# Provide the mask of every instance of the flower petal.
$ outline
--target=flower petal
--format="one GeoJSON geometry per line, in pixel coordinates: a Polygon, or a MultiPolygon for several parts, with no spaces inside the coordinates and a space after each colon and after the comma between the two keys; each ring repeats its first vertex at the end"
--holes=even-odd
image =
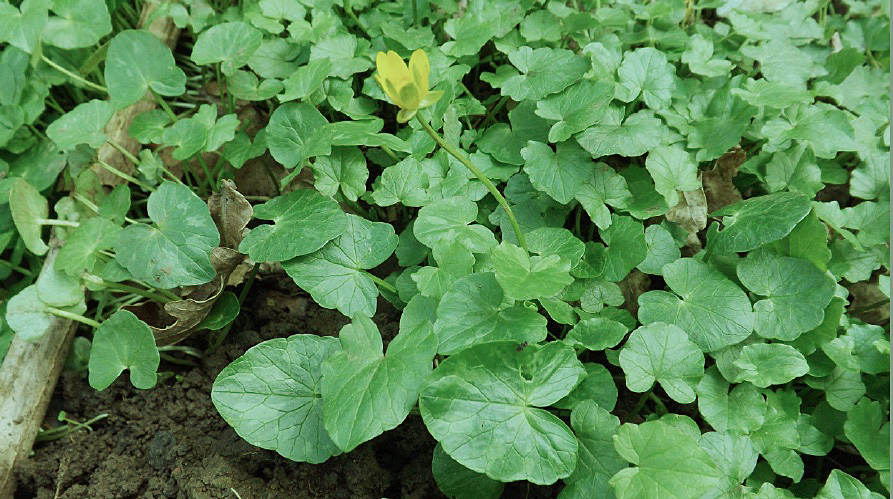
{"type": "Polygon", "coordinates": [[[405,80],[405,81],[398,83],[403,85],[398,88],[398,97],[395,101],[402,109],[415,110],[419,108],[421,97],[418,89],[412,80],[405,80]]]}
{"type": "Polygon", "coordinates": [[[409,109],[401,109],[398,113],[396,117],[398,122],[403,123],[407,122],[415,116],[417,112],[417,109],[407,110],[409,109]]]}
{"type": "Polygon", "coordinates": [[[378,71],[382,74],[383,78],[388,79],[394,82],[411,77],[407,65],[397,53],[393,51],[389,51],[385,54],[378,52],[384,56],[376,56],[376,63],[378,71]]]}
{"type": "Polygon", "coordinates": [[[421,49],[417,49],[412,53],[409,64],[409,68],[412,74],[412,77],[416,85],[420,92],[420,96],[423,97],[427,94],[429,87],[429,77],[430,65],[429,60],[425,52],[421,49]]]}
{"type": "Polygon", "coordinates": [[[431,91],[423,98],[421,100],[419,104],[419,108],[424,108],[432,105],[436,103],[443,95],[445,91],[431,91]]]}

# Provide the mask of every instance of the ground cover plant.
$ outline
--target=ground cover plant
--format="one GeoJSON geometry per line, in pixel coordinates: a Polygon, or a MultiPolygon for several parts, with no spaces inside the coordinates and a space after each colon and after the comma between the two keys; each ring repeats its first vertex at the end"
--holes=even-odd
{"type": "Polygon", "coordinates": [[[101,391],[126,371],[135,388],[177,382],[176,367],[224,343],[258,272],[283,272],[321,305],[352,319],[335,338],[303,332],[259,343],[223,370],[208,395],[224,419],[248,442],[299,462],[322,463],[418,416],[438,443],[430,462],[438,486],[449,497],[500,497],[505,482],[564,483],[560,497],[881,497],[889,495],[889,230],[890,226],[889,5],[878,1],[574,1],[494,0],[169,2],[153,14],[170,17],[184,32],[174,50],[138,25],[134,5],[98,0],[29,0],[0,7],[0,276],[5,280],[0,357],[14,334],[34,341],[47,333],[53,315],[84,323],[70,361],[101,391]],[[127,130],[132,149],[108,132],[116,114],[146,101],[158,105],[137,115],[127,130]],[[384,305],[401,310],[399,333],[386,346],[372,316],[384,305]],[[249,192],[247,171],[270,183],[268,192],[249,192]],[[37,272],[51,245],[61,245],[47,271],[37,272]],[[112,165],[97,152],[115,150],[127,160],[112,165]]]}

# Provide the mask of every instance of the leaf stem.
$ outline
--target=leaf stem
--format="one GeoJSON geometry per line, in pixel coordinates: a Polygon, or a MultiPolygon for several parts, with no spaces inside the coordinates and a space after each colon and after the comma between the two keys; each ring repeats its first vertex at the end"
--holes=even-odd
{"type": "Polygon", "coordinates": [[[374,275],[367,271],[365,273],[370,277],[377,286],[383,288],[388,291],[395,294],[399,291],[392,285],[386,281],[374,275]]]}
{"type": "Polygon", "coordinates": [[[101,323],[78,314],[70,312],[53,307],[47,306],[46,310],[53,315],[81,323],[96,329],[100,327],[101,323]]]}
{"type": "Polygon", "coordinates": [[[448,143],[422,118],[420,114],[416,114],[416,119],[437,144],[446,151],[457,159],[471,171],[485,186],[504,210],[512,226],[519,244],[527,252],[526,241],[515,216],[507,201],[488,177],[479,169],[461,152],[448,143]]]}
{"type": "Polygon", "coordinates": [[[142,182],[136,178],[119,170],[112,166],[100,160],[97,160],[97,163],[104,168],[114,174],[138,186],[144,190],[150,192],[154,192],[154,188],[142,182]]]}
{"type": "MultiPolygon", "coordinates": [[[[256,262],[249,274],[247,281],[240,292],[238,299],[240,310],[256,278],[260,263],[256,262]]],[[[216,349],[222,345],[235,321],[235,319],[221,329],[215,339],[210,346],[209,349],[216,349]]]]}
{"type": "Polygon", "coordinates": [[[115,141],[109,138],[107,141],[111,146],[122,154],[126,158],[134,164],[139,165],[140,161],[137,157],[121,145],[115,141]]]}
{"type": "Polygon", "coordinates": [[[108,94],[108,89],[105,87],[94,83],[70,71],[49,59],[46,55],[41,54],[41,60],[53,68],[85,86],[94,90],[108,94]]]}
{"type": "Polygon", "coordinates": [[[90,274],[84,274],[82,279],[96,285],[102,286],[108,289],[137,295],[141,296],[148,299],[162,303],[166,303],[181,299],[174,295],[174,299],[154,293],[150,291],[127,285],[104,280],[97,276],[90,274]]]}
{"type": "Polygon", "coordinates": [[[19,266],[13,264],[4,260],[0,260],[0,266],[3,266],[18,273],[28,277],[33,276],[33,272],[29,270],[19,266]]]}
{"type": "Polygon", "coordinates": [[[61,226],[72,227],[79,227],[80,223],[66,220],[50,219],[36,219],[36,222],[41,225],[61,226]]]}
{"type": "Polygon", "coordinates": [[[169,106],[161,97],[157,92],[150,88],[149,90],[160,107],[166,112],[173,122],[178,122],[178,117],[172,110],[169,106]]]}

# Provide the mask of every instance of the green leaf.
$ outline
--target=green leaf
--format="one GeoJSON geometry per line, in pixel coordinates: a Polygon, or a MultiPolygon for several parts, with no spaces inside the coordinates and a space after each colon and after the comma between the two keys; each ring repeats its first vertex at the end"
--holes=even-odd
{"type": "Polygon", "coordinates": [[[492,479],[483,474],[472,471],[458,463],[448,455],[439,443],[434,448],[431,465],[434,478],[440,490],[450,498],[459,499],[498,499],[502,494],[505,486],[502,482],[492,479]]]}
{"type": "Polygon", "coordinates": [[[94,99],[80,104],[70,111],[57,119],[48,126],[46,132],[48,137],[62,150],[67,151],[73,149],[80,144],[87,144],[96,149],[106,142],[104,128],[115,112],[114,107],[109,102],[94,99]]]}
{"type": "Polygon", "coordinates": [[[559,40],[562,34],[562,27],[559,19],[552,13],[546,10],[539,10],[528,14],[522,22],[520,28],[521,35],[529,42],[540,41],[548,41],[555,42],[559,40]]]}
{"type": "Polygon", "coordinates": [[[699,441],[699,446],[707,452],[720,471],[720,481],[714,489],[716,496],[722,497],[723,494],[733,494],[735,489],[753,473],[759,456],[751,441],[747,435],[735,435],[727,433],[708,432],[703,435],[699,441]]]}
{"type": "Polygon", "coordinates": [[[220,244],[219,234],[206,204],[187,186],[171,182],[165,182],[148,197],[148,215],[156,225],[132,224],[119,233],[115,243],[116,260],[136,278],[153,286],[161,288],[203,284],[214,278],[216,272],[210,261],[210,251],[220,244]]]}
{"type": "Polygon", "coordinates": [[[691,156],[681,147],[677,145],[671,146],[660,146],[650,151],[646,159],[646,168],[654,180],[655,188],[666,200],[668,206],[672,207],[677,205],[679,201],[678,191],[691,191],[701,188],[701,182],[698,177],[698,171],[697,164],[691,156]]]}
{"type": "Polygon", "coordinates": [[[885,496],[876,492],[871,491],[859,480],[838,469],[832,469],[823,487],[816,496],[816,499],[883,499],[885,496]]]}
{"type": "Polygon", "coordinates": [[[366,164],[366,160],[361,151],[355,147],[334,147],[330,155],[318,157],[311,166],[314,176],[314,187],[323,194],[329,196],[335,196],[340,190],[346,199],[356,201],[366,190],[366,184],[369,174],[366,164]]]}
{"type": "Polygon", "coordinates": [[[118,33],[109,43],[105,65],[105,78],[111,100],[118,109],[123,108],[141,99],[146,93],[150,89],[161,95],[168,96],[177,96],[185,93],[186,75],[176,64],[169,48],[156,36],[146,31],[127,30],[118,33]]]}
{"type": "Polygon", "coordinates": [[[477,272],[456,280],[450,289],[444,295],[437,308],[437,320],[434,325],[439,342],[438,353],[445,355],[450,355],[476,344],[493,341],[511,340],[517,342],[535,343],[546,338],[546,319],[535,310],[514,304],[512,300],[507,300],[494,274],[489,272],[477,272]]]}
{"type": "Polygon", "coordinates": [[[75,306],[84,301],[84,289],[79,279],[57,271],[54,266],[50,266],[42,270],[36,281],[37,291],[38,298],[46,305],[54,307],[58,307],[75,306]]]}
{"type": "Polygon", "coordinates": [[[567,140],[574,134],[586,129],[602,119],[614,94],[614,83],[603,81],[581,80],[559,93],[537,101],[536,114],[549,120],[558,120],[551,127],[549,131],[549,142],[555,143],[567,140]]]}
{"type": "Polygon", "coordinates": [[[531,183],[539,190],[547,194],[558,202],[564,204],[570,202],[577,194],[581,185],[591,174],[593,164],[587,152],[572,142],[563,142],[557,145],[554,152],[550,146],[539,142],[528,141],[527,146],[521,150],[521,155],[524,160],[524,170],[529,176],[531,183]]]}
{"type": "Polygon", "coordinates": [[[626,336],[628,329],[624,325],[619,322],[601,317],[593,317],[579,321],[569,332],[564,341],[573,346],[579,345],[589,350],[598,351],[613,347],[620,343],[626,336]]]}
{"type": "Polygon", "coordinates": [[[793,86],[783,82],[771,81],[764,79],[755,80],[749,78],[741,88],[734,88],[730,89],[731,94],[744,100],[754,106],[764,106],[777,109],[783,109],[798,103],[806,101],[810,98],[809,92],[802,86],[793,86]]]}
{"type": "Polygon", "coordinates": [[[680,403],[692,403],[695,399],[695,386],[704,373],[704,356],[696,344],[690,341],[686,332],[674,325],[658,322],[643,326],[633,331],[620,353],[620,364],[626,376],[627,387],[632,391],[641,393],[651,389],[656,380],[670,397],[680,403]]]}
{"type": "Polygon", "coordinates": [[[698,261],[688,258],[682,258],[663,267],[665,282],[675,294],[664,291],[649,291],[639,296],[639,320],[644,324],[663,322],[674,324],[687,332],[692,341],[706,352],[712,352],[740,342],[749,336],[754,326],[754,317],[750,301],[744,291],[720,272],[698,261]]]}
{"type": "Polygon", "coordinates": [[[569,273],[571,265],[568,261],[563,261],[558,255],[538,256],[530,256],[527,251],[513,244],[507,242],[503,242],[498,246],[492,249],[490,253],[490,261],[495,271],[495,276],[500,285],[506,292],[506,296],[515,300],[526,300],[544,297],[551,297],[557,294],[574,280],[569,273]]]}
{"type": "Polygon", "coordinates": [[[732,65],[730,61],[722,59],[712,59],[714,48],[713,42],[699,34],[697,34],[689,38],[687,50],[682,54],[681,62],[688,64],[693,73],[709,77],[714,77],[727,75],[731,69],[732,65]]]}
{"type": "Polygon", "coordinates": [[[216,331],[221,329],[232,322],[239,315],[240,309],[240,304],[237,296],[233,293],[229,291],[225,291],[216,298],[210,311],[195,328],[198,329],[207,329],[216,331]]]}
{"type": "Polygon", "coordinates": [[[253,142],[244,132],[235,132],[233,140],[227,143],[223,152],[223,157],[227,161],[235,168],[240,168],[249,160],[260,156],[266,152],[265,130],[261,130],[256,134],[253,142]]]}
{"type": "Polygon", "coordinates": [[[28,250],[38,256],[46,254],[49,248],[42,239],[42,225],[40,221],[47,218],[49,209],[47,200],[37,190],[21,177],[17,177],[13,180],[10,188],[8,201],[12,219],[19,234],[28,250]]]}
{"type": "Polygon", "coordinates": [[[319,89],[326,78],[330,75],[332,68],[332,62],[328,59],[315,59],[300,67],[291,74],[283,83],[284,87],[284,91],[276,97],[281,102],[286,102],[292,100],[302,100],[306,99],[314,92],[319,89]]]}
{"type": "Polygon", "coordinates": [[[155,110],[150,110],[137,114],[130,125],[129,132],[132,137],[142,144],[154,143],[161,144],[166,126],[171,123],[171,119],[163,110],[155,110]]]}
{"type": "Polygon", "coordinates": [[[801,144],[786,151],[775,153],[766,166],[766,182],[770,191],[775,192],[785,190],[802,193],[812,197],[824,187],[821,177],[822,173],[816,161],[814,153],[805,144],[801,144]]]}
{"type": "Polygon", "coordinates": [[[670,232],[661,225],[650,225],[645,230],[645,240],[647,251],[645,260],[636,267],[645,274],[663,275],[663,266],[680,258],[681,254],[670,232]]]}
{"type": "Polygon", "coordinates": [[[517,342],[492,342],[475,346],[449,357],[439,365],[422,391],[419,401],[420,412],[428,429],[451,457],[464,466],[500,481],[527,480],[537,484],[550,484],[571,474],[576,465],[578,444],[573,434],[562,421],[549,412],[539,408],[550,405],[569,393],[584,375],[584,370],[571,347],[555,341],[544,346],[532,345],[520,348],[517,342]]]}
{"type": "Polygon", "coordinates": [[[70,233],[69,237],[64,246],[60,249],[54,262],[55,268],[72,276],[80,276],[83,271],[92,273],[99,261],[98,251],[111,249],[114,245],[121,228],[108,220],[100,217],[94,217],[81,222],[80,226],[70,233]]]}
{"type": "MultiPolygon", "coordinates": [[[[392,254],[397,246],[398,239],[391,224],[368,221],[355,215],[342,215],[347,219],[339,227],[343,232],[317,251],[308,255],[298,257],[283,263],[283,267],[296,284],[310,293],[318,304],[327,308],[335,308],[348,317],[354,317],[359,314],[371,317],[375,313],[378,293],[378,289],[371,275],[364,271],[380,264],[392,254]]],[[[318,231],[317,225],[305,225],[306,230],[318,231]]],[[[295,238],[294,232],[290,229],[288,237],[295,238]]]]}
{"type": "Polygon", "coordinates": [[[805,260],[775,255],[767,250],[752,253],[737,266],[737,274],[742,283],[752,292],[765,298],[753,304],[755,320],[754,329],[762,337],[790,341],[821,324],[824,310],[834,295],[835,283],[834,279],[805,260]]]}
{"type": "Polygon", "coordinates": [[[612,282],[619,282],[628,275],[630,271],[642,262],[646,257],[647,253],[643,225],[630,217],[613,214],[611,216],[612,222],[609,228],[599,231],[602,239],[608,247],[606,255],[607,261],[605,272],[601,277],[612,282]]]}
{"type": "Polygon", "coordinates": [[[594,401],[602,408],[606,410],[613,410],[617,401],[618,391],[610,371],[600,364],[592,363],[585,363],[586,375],[582,381],[576,386],[572,392],[554,404],[553,407],[572,410],[585,401],[594,401]]]}
{"type": "Polygon", "coordinates": [[[71,49],[91,46],[97,43],[101,37],[111,32],[112,28],[110,17],[105,1],[101,0],[52,0],[50,8],[56,16],[50,16],[43,28],[43,41],[52,45],[65,49],[71,49]]]}
{"type": "Polygon", "coordinates": [[[744,346],[738,358],[734,361],[734,365],[742,370],[741,379],[752,383],[758,387],[765,388],[771,385],[783,384],[805,374],[809,371],[809,367],[804,356],[792,346],[778,343],[769,344],[763,343],[756,343],[744,346]]]}
{"type": "Polygon", "coordinates": [[[239,125],[239,121],[235,113],[222,116],[218,119],[216,105],[202,104],[196,114],[188,118],[181,119],[164,131],[162,138],[164,145],[177,146],[172,155],[174,159],[183,160],[190,158],[201,151],[215,151],[224,143],[232,140],[239,125]]]}
{"type": "Polygon", "coordinates": [[[298,68],[298,64],[295,60],[300,53],[296,46],[289,40],[281,38],[265,38],[257,49],[249,56],[248,66],[258,77],[268,79],[282,79],[287,78],[298,68]]]}
{"type": "Polygon", "coordinates": [[[527,99],[535,101],[553,93],[560,92],[581,78],[590,66],[588,59],[576,55],[569,50],[546,48],[533,49],[527,46],[523,46],[508,53],[508,57],[511,62],[522,74],[510,77],[496,87],[501,89],[501,94],[509,96],[514,100],[519,102],[527,99]],[[560,67],[560,71],[555,70],[560,67]]]}
{"type": "Polygon", "coordinates": [[[273,221],[272,225],[263,225],[253,228],[240,244],[239,251],[249,254],[254,261],[283,261],[314,252],[345,231],[349,225],[347,216],[333,199],[311,189],[300,189],[277,197],[263,204],[254,207],[254,218],[273,221]]]}
{"type": "Polygon", "coordinates": [[[673,498],[684,498],[699,497],[715,486],[720,477],[719,471],[707,452],[700,448],[691,436],[661,421],[653,421],[636,425],[627,423],[620,426],[613,438],[616,451],[625,459],[637,466],[620,470],[610,480],[618,499],[650,497],[673,498]]]}
{"type": "Polygon", "coordinates": [[[806,81],[813,73],[815,64],[813,59],[801,51],[786,39],[778,39],[763,43],[741,47],[741,52],[746,56],[759,61],[760,70],[766,80],[782,82],[797,87],[803,87],[806,81]]]}
{"type": "Polygon", "coordinates": [[[193,62],[199,65],[205,65],[213,63],[221,63],[221,70],[228,76],[247,63],[251,56],[260,46],[262,42],[262,33],[254,27],[242,22],[225,22],[214,26],[199,34],[196,40],[190,57],[193,62]]]}
{"type": "Polygon", "coordinates": [[[568,262],[573,267],[579,263],[585,251],[585,244],[566,229],[554,227],[541,227],[526,234],[527,241],[529,250],[533,253],[544,256],[553,255],[559,256],[562,260],[568,262]]]}
{"type": "Polygon", "coordinates": [[[559,499],[609,497],[614,494],[609,482],[611,476],[626,467],[626,462],[615,451],[612,438],[620,425],[618,418],[592,401],[582,401],[571,412],[571,424],[579,442],[577,466],[572,474],[564,480],[566,486],[559,495],[559,499]]]}
{"type": "Polygon", "coordinates": [[[819,158],[832,158],[840,151],[852,151],[857,150],[853,127],[846,112],[828,104],[821,103],[814,105],[805,105],[793,107],[785,114],[785,118],[767,121],[760,131],[774,145],[780,145],[791,139],[798,140],[808,143],[819,158]]]}
{"type": "MultiPolygon", "coordinates": [[[[49,306],[39,298],[36,284],[24,288],[14,296],[10,298],[6,305],[5,317],[7,325],[14,331],[17,336],[26,341],[35,341],[51,331],[54,317],[47,308],[49,306]]],[[[82,297],[81,301],[75,305],[64,307],[56,307],[63,311],[80,315],[86,312],[86,305],[82,297]]]]}
{"type": "Polygon", "coordinates": [[[762,427],[766,417],[766,402],[758,389],[750,383],[736,384],[729,393],[729,383],[722,376],[716,367],[710,367],[697,385],[698,410],[706,421],[718,432],[737,434],[750,433],[762,427]]]}
{"type": "Polygon", "coordinates": [[[847,414],[847,419],[844,425],[844,432],[847,438],[853,443],[867,463],[881,474],[890,473],[890,429],[889,416],[885,417],[884,406],[880,403],[863,397],[847,414]]]}
{"type": "Polygon", "coordinates": [[[44,0],[25,0],[19,4],[19,9],[8,3],[0,4],[0,41],[5,41],[18,48],[30,54],[36,47],[47,20],[47,13],[50,1],[44,0]]]}
{"type": "Polygon", "coordinates": [[[660,145],[665,140],[668,130],[661,120],[655,117],[652,111],[642,110],[631,115],[624,120],[622,108],[610,107],[601,122],[583,131],[575,137],[578,143],[595,158],[616,154],[629,157],[640,156],[660,145]]]}
{"type": "MultiPolygon", "coordinates": [[[[340,33],[322,39],[311,46],[309,60],[328,59],[332,64],[331,74],[338,78],[349,79],[353,74],[367,70],[371,65],[368,59],[364,57],[357,57],[357,51],[361,48],[356,37],[347,33],[340,33]]],[[[368,43],[364,40],[366,50],[368,50],[368,43]]]]}
{"type": "Polygon", "coordinates": [[[675,88],[674,75],[674,66],[668,64],[666,57],[663,53],[651,47],[637,49],[626,53],[618,70],[619,84],[617,91],[618,98],[625,102],[630,102],[640,96],[648,107],[657,110],[669,107],[672,92],[675,88]]]}
{"type": "Polygon", "coordinates": [[[241,70],[237,70],[232,75],[227,76],[227,89],[238,99],[242,99],[252,101],[260,101],[269,99],[278,94],[282,91],[283,85],[279,80],[271,79],[258,80],[257,76],[251,72],[241,70]]]}
{"type": "Polygon", "coordinates": [[[308,104],[289,102],[279,107],[274,111],[266,128],[266,139],[270,152],[277,161],[287,168],[291,168],[301,163],[312,156],[323,156],[331,153],[331,135],[327,126],[328,122],[322,114],[314,107],[308,104]]]}
{"type": "Polygon", "coordinates": [[[709,215],[712,216],[724,216],[723,222],[724,228],[720,230],[711,228],[708,232],[708,248],[721,254],[750,251],[770,242],[779,240],[789,234],[793,229],[811,210],[810,198],[800,193],[776,193],[770,195],[755,197],[729,205],[709,215]]]}
{"type": "Polygon", "coordinates": [[[140,389],[148,389],[154,387],[157,379],[156,372],[160,363],[160,357],[151,328],[127,310],[118,310],[95,330],[89,362],[89,384],[96,390],[105,390],[126,369],[130,369],[130,381],[133,386],[140,389]]]}
{"type": "Polygon", "coordinates": [[[496,239],[491,231],[482,225],[474,224],[468,225],[477,218],[478,209],[476,203],[460,196],[438,200],[420,209],[413,230],[417,240],[432,249],[438,241],[447,240],[455,240],[466,246],[469,250],[475,253],[485,253],[497,245],[496,239]]]}
{"type": "Polygon", "coordinates": [[[382,353],[382,339],[377,327],[369,318],[357,315],[350,324],[341,329],[339,336],[342,349],[323,362],[322,396],[325,426],[336,445],[345,452],[401,424],[416,403],[421,389],[432,369],[432,361],[438,344],[429,322],[426,327],[403,330],[389,343],[386,355],[382,353]]]}
{"type": "Polygon", "coordinates": [[[220,414],[243,439],[255,446],[276,451],[283,456],[294,461],[320,463],[341,452],[331,440],[323,425],[322,378],[322,362],[341,350],[337,338],[304,334],[299,334],[284,338],[277,338],[263,342],[253,347],[222,370],[215,380],[212,388],[211,399],[220,414]]]}
{"type": "Polygon", "coordinates": [[[431,196],[427,190],[430,185],[430,180],[424,165],[413,156],[408,156],[396,164],[384,169],[378,179],[378,184],[372,194],[373,199],[378,206],[390,206],[399,202],[405,206],[423,206],[431,203],[431,196]]]}
{"type": "Polygon", "coordinates": [[[602,161],[590,166],[588,177],[577,187],[576,198],[586,211],[592,221],[602,230],[607,229],[612,223],[611,214],[607,205],[617,208],[624,208],[632,196],[625,179],[613,169],[602,161]]]}
{"type": "MultiPolygon", "coordinates": [[[[831,258],[831,252],[828,246],[829,231],[826,225],[819,220],[814,210],[802,220],[795,227],[785,238],[769,244],[768,247],[774,249],[778,254],[808,260],[821,270],[826,270],[828,262],[831,258]]],[[[866,204],[862,202],[859,206],[866,204]]]]}

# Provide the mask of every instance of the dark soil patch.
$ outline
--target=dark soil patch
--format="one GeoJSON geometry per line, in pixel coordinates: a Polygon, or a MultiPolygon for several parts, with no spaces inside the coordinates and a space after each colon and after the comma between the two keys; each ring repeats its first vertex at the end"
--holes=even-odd
{"type": "MultiPolygon", "coordinates": [[[[176,374],[149,391],[135,390],[124,376],[103,392],[94,391],[80,374],[68,371],[62,375],[47,420],[53,419],[62,408],[70,419],[84,421],[105,412],[110,416],[93,425],[93,432],[81,431],[57,441],[37,444],[34,455],[18,468],[16,498],[112,499],[133,498],[376,498],[389,497],[416,498],[441,497],[431,474],[430,461],[435,443],[419,417],[410,415],[402,425],[345,455],[337,456],[320,465],[292,462],[273,452],[257,448],[241,440],[217,413],[209,397],[214,378],[231,361],[262,340],[302,333],[335,335],[348,320],[335,311],[320,308],[287,278],[269,277],[257,283],[224,347],[210,355],[201,367],[187,368],[162,362],[162,370],[172,370],[176,374]]],[[[387,343],[397,332],[397,312],[384,302],[375,318],[387,343]]],[[[204,338],[195,338],[187,342],[204,349],[204,338]]]]}

